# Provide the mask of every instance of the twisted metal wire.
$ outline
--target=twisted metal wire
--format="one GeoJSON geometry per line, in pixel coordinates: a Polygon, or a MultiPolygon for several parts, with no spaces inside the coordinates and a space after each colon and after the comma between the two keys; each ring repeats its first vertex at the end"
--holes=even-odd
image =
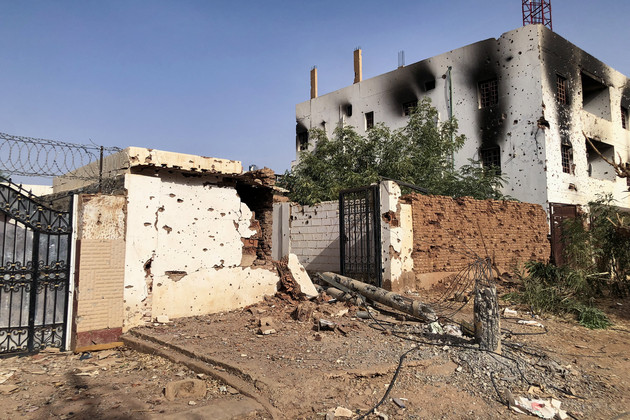
{"type": "Polygon", "coordinates": [[[51,177],[64,175],[75,178],[84,179],[98,179],[101,174],[97,165],[90,167],[85,166],[101,159],[101,151],[103,157],[120,151],[119,147],[106,147],[95,145],[77,144],[47,139],[34,138],[0,133],[0,170],[8,175],[51,177]],[[70,174],[76,169],[85,167],[80,174],[70,174]]]}

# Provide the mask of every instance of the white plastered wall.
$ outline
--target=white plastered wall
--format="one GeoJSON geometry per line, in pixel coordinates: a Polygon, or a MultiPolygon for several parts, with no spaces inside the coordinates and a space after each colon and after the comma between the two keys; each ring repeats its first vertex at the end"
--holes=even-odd
{"type": "Polygon", "coordinates": [[[410,204],[400,203],[401,191],[399,186],[393,181],[382,181],[380,185],[380,207],[383,281],[383,288],[394,291],[402,291],[415,288],[415,276],[413,271],[414,265],[412,257],[413,241],[413,227],[412,210],[410,204]]]}
{"type": "Polygon", "coordinates": [[[204,314],[239,308],[260,301],[264,296],[276,293],[278,278],[276,273],[264,268],[255,269],[241,266],[243,243],[242,238],[250,238],[257,232],[250,228],[253,213],[241,200],[234,188],[217,186],[204,177],[185,177],[180,173],[165,174],[159,177],[134,174],[125,174],[125,187],[128,193],[127,214],[125,285],[125,310],[124,329],[126,330],[162,315],[172,318],[204,314]]]}

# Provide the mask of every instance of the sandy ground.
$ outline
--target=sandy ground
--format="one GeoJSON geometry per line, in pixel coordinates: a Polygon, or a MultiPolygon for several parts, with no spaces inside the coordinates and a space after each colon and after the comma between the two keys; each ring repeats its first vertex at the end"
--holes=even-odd
{"type": "MultiPolygon", "coordinates": [[[[276,408],[280,419],[323,419],[338,406],[350,410],[354,419],[366,413],[381,400],[392,382],[391,392],[370,419],[502,419],[535,417],[513,413],[505,404],[508,395],[558,399],[571,417],[581,419],[630,419],[630,301],[610,300],[600,304],[610,314],[615,326],[609,330],[592,331],[578,325],[572,320],[553,317],[539,320],[547,328],[520,325],[515,318],[501,320],[505,332],[502,356],[478,351],[468,337],[433,334],[425,324],[409,321],[381,306],[374,316],[379,322],[357,317],[358,307],[340,302],[299,302],[270,297],[258,305],[227,313],[175,320],[167,324],[154,324],[134,330],[134,335],[159,343],[164,354],[180,352],[203,355],[209,365],[229,370],[254,387],[259,396],[276,408]],[[272,334],[260,334],[260,320],[271,322],[272,334]],[[334,323],[333,330],[320,327],[320,318],[334,323]],[[400,357],[406,352],[405,357],[394,381],[400,357]],[[300,306],[302,319],[295,320],[295,311],[300,306]]],[[[143,354],[127,349],[91,353],[91,359],[68,353],[43,352],[34,356],[6,358],[0,361],[0,417],[42,419],[220,418],[219,407],[255,407],[223,418],[271,419],[269,413],[233,387],[157,356],[143,354]],[[168,382],[197,377],[205,382],[207,393],[202,399],[166,401],[163,390],[168,382]]],[[[470,304],[453,316],[456,321],[473,319],[470,304]]],[[[524,310],[520,317],[531,319],[524,310]]]]}

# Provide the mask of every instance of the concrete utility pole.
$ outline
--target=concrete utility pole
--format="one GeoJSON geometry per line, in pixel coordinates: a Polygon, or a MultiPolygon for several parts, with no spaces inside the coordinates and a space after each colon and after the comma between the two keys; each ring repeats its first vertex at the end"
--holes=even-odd
{"type": "Polygon", "coordinates": [[[390,291],[343,276],[331,272],[319,273],[320,278],[327,283],[338,288],[341,284],[341,289],[346,288],[356,292],[367,298],[413,316],[417,318],[431,322],[436,321],[437,317],[432,308],[419,301],[413,300],[390,291]]]}

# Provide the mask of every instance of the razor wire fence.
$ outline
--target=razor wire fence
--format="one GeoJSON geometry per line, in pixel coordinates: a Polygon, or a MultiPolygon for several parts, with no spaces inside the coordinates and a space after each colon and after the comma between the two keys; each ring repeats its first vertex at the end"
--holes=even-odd
{"type": "Polygon", "coordinates": [[[90,180],[97,180],[103,176],[102,162],[104,157],[123,150],[117,147],[106,147],[93,144],[77,144],[54,140],[12,135],[0,132],[0,171],[9,176],[15,175],[37,177],[49,177],[64,176],[70,178],[90,180]],[[80,167],[82,171],[77,171],[80,167]],[[92,164],[97,162],[101,164],[92,164]]]}

